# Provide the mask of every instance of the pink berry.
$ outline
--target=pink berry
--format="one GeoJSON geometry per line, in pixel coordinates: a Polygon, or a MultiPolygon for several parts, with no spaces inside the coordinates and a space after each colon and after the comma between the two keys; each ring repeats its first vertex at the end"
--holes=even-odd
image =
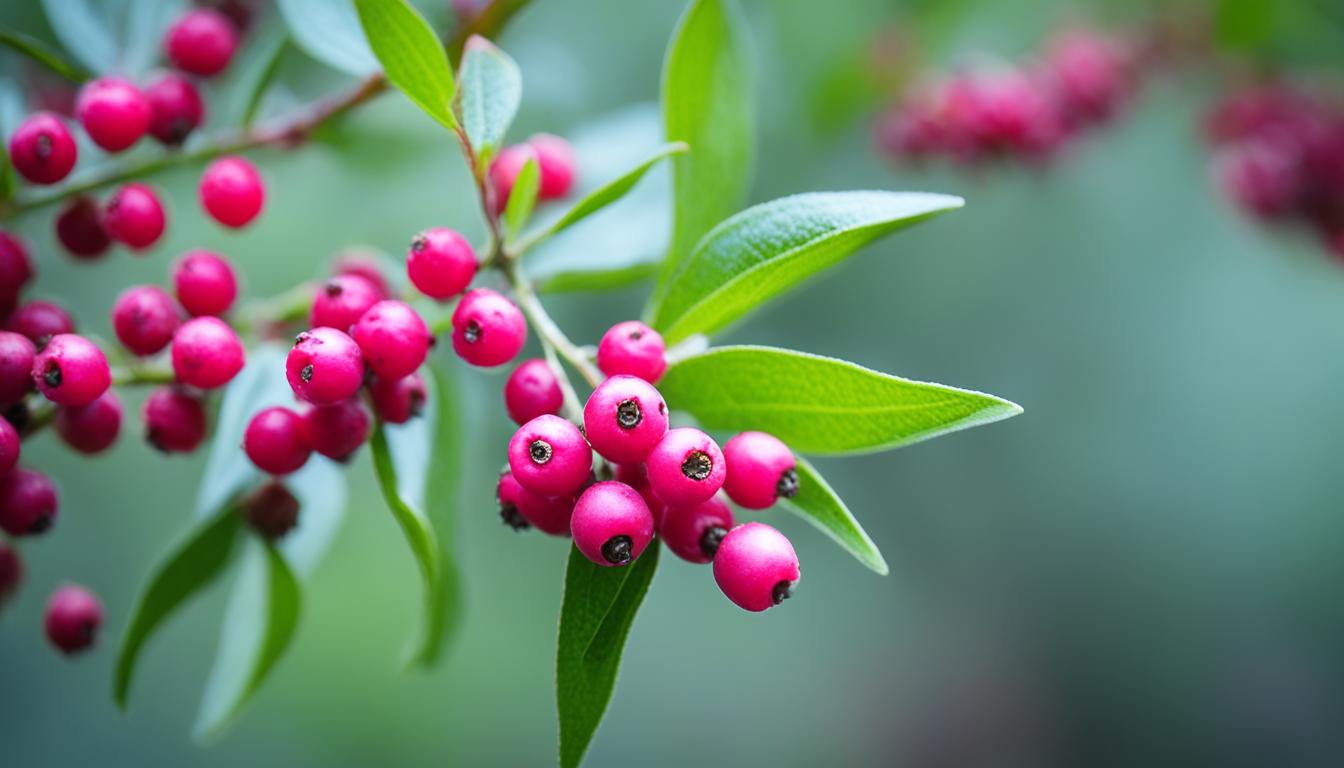
{"type": "Polygon", "coordinates": [[[134,354],[144,356],[156,354],[164,349],[171,341],[181,321],[179,311],[171,296],[158,286],[145,285],[130,287],[118,297],[111,314],[113,327],[119,341],[134,354]]]}
{"type": "Polygon", "coordinates": [[[64,309],[53,302],[34,300],[19,306],[11,315],[7,323],[7,329],[23,335],[36,344],[42,344],[51,337],[60,334],[73,333],[75,329],[74,321],[64,309]]]}
{"type": "Polygon", "coordinates": [[[779,497],[792,498],[799,491],[799,480],[796,468],[796,460],[791,451],[782,441],[764,432],[748,431],[734,436],[722,448],[727,471],[723,489],[734,502],[743,508],[757,510],[769,508],[779,497]]]}
{"type": "Polygon", "coordinates": [[[16,467],[21,454],[21,440],[17,430],[7,419],[0,417],[0,477],[6,475],[16,467]]]}
{"type": "Polygon", "coordinates": [[[668,431],[668,409],[663,399],[656,389],[645,380],[632,376],[618,375],[608,379],[598,386],[589,398],[584,409],[584,423],[585,433],[594,450],[607,459],[618,464],[636,464],[644,460],[668,431]]]}
{"type": "Polygon", "coordinates": [[[97,454],[109,448],[116,440],[119,434],[123,411],[121,402],[114,390],[109,390],[88,405],[77,407],[58,407],[53,424],[61,437],[74,450],[86,454],[97,454]]]}
{"type": "Polygon", "coordinates": [[[213,161],[205,170],[200,181],[198,192],[201,203],[210,216],[226,226],[239,229],[251,222],[262,210],[265,198],[265,190],[263,180],[254,166],[244,158],[236,156],[226,156],[213,161]]]}
{"type": "Polygon", "coordinates": [[[503,522],[518,531],[532,526],[548,534],[561,536],[569,534],[571,516],[576,501],[572,495],[553,497],[541,496],[528,490],[518,483],[509,471],[501,475],[497,485],[496,494],[503,522]]]}
{"type": "Polygon", "coordinates": [[[375,255],[362,249],[356,248],[349,250],[338,256],[333,265],[333,274],[338,276],[345,275],[352,275],[365,279],[377,289],[380,300],[391,297],[392,293],[386,279],[379,258],[375,255]]]}
{"type": "Polygon", "coordinates": [[[430,342],[429,330],[420,315],[407,304],[396,300],[384,300],[371,307],[352,327],[350,333],[359,346],[369,367],[381,378],[398,379],[412,374],[426,359],[430,342]]]}
{"type": "Polygon", "coordinates": [[[504,388],[504,397],[507,413],[514,422],[520,425],[538,416],[558,413],[563,405],[563,394],[556,375],[544,359],[534,358],[523,362],[509,375],[504,388]]]}
{"type": "Polygon", "coordinates": [[[632,487],[641,495],[653,516],[656,530],[661,528],[667,507],[653,492],[648,479],[645,464],[617,464],[615,472],[615,480],[622,482],[632,487]]]}
{"type": "Polygon", "coordinates": [[[165,453],[188,453],[194,451],[205,438],[207,429],[205,409],[199,399],[174,386],[165,386],[155,389],[145,400],[142,411],[146,440],[156,449],[165,453]]]}
{"type": "Polygon", "coordinates": [[[493,290],[480,288],[466,293],[459,302],[452,316],[454,349],[463,360],[475,366],[490,367],[508,363],[520,352],[527,338],[527,325],[523,314],[513,302],[493,290]]]}
{"type": "Polygon", "coordinates": [[[591,561],[601,566],[620,566],[629,564],[639,557],[652,539],[654,531],[652,515],[640,494],[629,486],[619,482],[608,481],[596,483],[583,492],[576,503],[570,520],[571,530],[576,547],[591,561]]]}
{"type": "Polygon", "coordinates": [[[180,146],[186,139],[203,121],[205,110],[204,104],[196,87],[191,81],[179,75],[170,73],[159,78],[146,89],[145,94],[151,109],[149,132],[160,143],[172,147],[180,146]]]}
{"type": "Polygon", "coordinates": [[[76,104],[76,113],[83,128],[96,145],[109,152],[120,152],[134,145],[148,130],[151,116],[151,110],[148,100],[133,84],[121,78],[106,76],[89,82],[80,89],[76,104]]]}
{"type": "Polygon", "coordinates": [[[663,337],[655,331],[640,321],[626,321],[613,326],[602,338],[599,344],[597,355],[598,367],[608,376],[624,374],[638,377],[655,384],[667,369],[663,337]]]}
{"type": "Polygon", "coordinates": [[[713,571],[716,582],[725,595],[734,603],[745,610],[759,612],[779,604],[789,597],[800,575],[798,560],[790,541],[775,529],[759,522],[751,522],[732,529],[722,540],[713,559],[713,571]]]}
{"type": "Polygon", "coordinates": [[[476,257],[470,245],[460,233],[450,229],[439,227],[425,230],[413,240],[407,254],[407,270],[410,281],[418,290],[431,298],[445,300],[462,293],[474,278],[477,268],[476,257]]]}
{"type": "Polygon", "coordinates": [[[719,447],[708,435],[695,428],[676,428],[668,431],[648,455],[646,461],[649,480],[654,493],[669,506],[692,506],[708,500],[723,486],[726,473],[725,461],[719,447]]]}
{"type": "Polygon", "coordinates": [[[58,116],[49,112],[37,112],[24,119],[11,137],[9,144],[10,159],[13,166],[25,179],[36,184],[53,184],[65,178],[75,166],[77,155],[77,146],[68,128],[58,116]]]}
{"type": "Polygon", "coordinates": [[[491,163],[488,173],[492,194],[493,210],[497,217],[505,210],[517,177],[527,160],[535,156],[533,148],[525,144],[504,147],[491,163]]]}
{"type": "Polygon", "coordinates": [[[245,359],[244,347],[238,336],[230,326],[218,318],[207,316],[192,319],[183,324],[174,335],[171,353],[173,368],[178,382],[203,389],[217,388],[230,382],[243,367],[245,359]]]}
{"type": "Polygon", "coordinates": [[[0,604],[6,602],[18,588],[23,579],[23,565],[17,551],[7,543],[0,541],[0,604]]]}
{"type": "Polygon", "coordinates": [[[424,381],[418,372],[399,379],[386,379],[375,377],[370,386],[370,395],[376,412],[380,420],[393,424],[403,424],[421,413],[427,396],[424,381]]]}
{"type": "Polygon", "coordinates": [[[317,453],[337,461],[347,461],[365,441],[369,433],[370,423],[369,415],[356,398],[333,404],[312,407],[303,414],[303,432],[305,440],[317,453]]]}
{"type": "Polygon", "coordinates": [[[341,274],[330,278],[316,293],[311,309],[310,322],[312,327],[327,327],[346,332],[375,304],[383,298],[382,292],[366,278],[353,274],[341,274]]]}
{"type": "Polygon", "coordinates": [[[94,595],[81,587],[74,585],[66,585],[57,590],[51,597],[47,606],[45,618],[45,631],[49,641],[59,650],[68,655],[80,652],[93,645],[103,617],[102,605],[94,595]]]}
{"type": "Polygon", "coordinates": [[[32,369],[36,350],[32,341],[23,335],[9,331],[0,331],[0,405],[8,405],[22,400],[33,388],[32,369]]]}
{"type": "Polygon", "coordinates": [[[166,225],[165,212],[154,190],[146,184],[134,182],[125,185],[116,191],[105,205],[101,222],[104,229],[113,240],[135,250],[144,250],[153,245],[163,233],[166,225]]]}
{"type": "Polygon", "coordinates": [[[363,357],[358,345],[344,332],[331,328],[315,328],[298,335],[295,345],[288,354],[286,364],[286,376],[291,387],[299,398],[316,405],[329,405],[349,399],[357,392],[364,379],[363,357]]]}
{"type": "Polygon", "coordinates": [[[228,17],[213,9],[194,9],[184,14],[169,28],[164,40],[164,49],[173,66],[187,73],[208,77],[218,74],[228,66],[238,45],[237,31],[228,17]]]}
{"type": "Polygon", "coordinates": [[[17,303],[21,291],[34,276],[34,272],[26,242],[22,239],[0,229],[0,317],[8,314],[17,303]]]}
{"type": "Polygon", "coordinates": [[[576,159],[571,145],[561,137],[549,134],[537,134],[529,139],[528,143],[537,156],[540,174],[539,197],[544,200],[555,200],[567,196],[572,188],[575,177],[576,159]]]}
{"type": "Polygon", "coordinates": [[[56,488],[47,476],[35,470],[19,467],[0,477],[0,529],[13,536],[37,535],[49,530],[56,518],[58,509],[58,500],[56,488]]]}
{"type": "Polygon", "coordinates": [[[302,416],[289,409],[282,407],[271,407],[258,412],[250,421],[244,433],[244,450],[253,463],[262,471],[275,475],[283,475],[291,473],[302,467],[311,455],[312,449],[304,437],[302,416]]]}
{"type": "Polygon", "coordinates": [[[34,359],[32,370],[33,380],[39,390],[46,398],[59,405],[76,407],[90,404],[108,390],[111,383],[110,368],[102,351],[89,340],[75,334],[59,334],[52,337],[34,359]]]}
{"type": "Polygon", "coordinates": [[[592,452],[576,425],[555,415],[542,415],[522,425],[511,438],[508,449],[509,464],[514,477],[528,490],[544,496],[560,496],[572,494],[587,480],[592,467],[592,452]]]}
{"type": "Polygon", "coordinates": [[[695,563],[707,563],[713,560],[722,539],[734,526],[734,518],[728,504],[717,495],[698,505],[686,507],[668,507],[658,530],[664,542],[673,553],[685,560],[695,563]]]}
{"type": "Polygon", "coordinates": [[[223,315],[230,309],[237,294],[237,282],[232,265],[223,257],[216,253],[205,250],[194,250],[186,253],[175,265],[172,276],[175,292],[178,300],[191,316],[223,315]]]}
{"type": "Polygon", "coordinates": [[[85,260],[93,260],[105,254],[111,246],[111,238],[103,227],[101,220],[102,215],[95,201],[90,197],[81,195],[70,200],[62,209],[55,221],[55,227],[58,238],[65,249],[77,258],[85,260]]]}
{"type": "Polygon", "coordinates": [[[279,480],[273,480],[260,488],[245,499],[243,511],[249,525],[266,539],[273,541],[283,537],[297,525],[300,509],[300,502],[279,480]]]}

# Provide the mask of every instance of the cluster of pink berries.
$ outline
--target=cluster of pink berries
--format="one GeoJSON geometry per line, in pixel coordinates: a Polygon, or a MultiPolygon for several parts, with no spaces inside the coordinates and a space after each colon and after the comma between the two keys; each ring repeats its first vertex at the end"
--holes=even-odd
{"type": "Polygon", "coordinates": [[[1086,131],[1109,121],[1130,97],[1136,81],[1136,49],[1123,40],[1080,29],[1061,34],[1050,43],[1041,59],[1023,65],[961,73],[919,88],[908,100],[889,109],[877,120],[876,137],[880,148],[896,157],[919,160],[940,156],[967,164],[1008,157],[1043,160],[1086,131]]]}
{"type": "Polygon", "coordinates": [[[1272,223],[1301,223],[1318,232],[1329,249],[1344,259],[1344,108],[1337,102],[1280,84],[1269,84],[1231,94],[1211,110],[1206,121],[1206,136],[1217,149],[1215,160],[1216,175],[1223,192],[1243,210],[1261,220],[1272,223]]]}
{"type": "Polygon", "coordinates": [[[495,215],[502,213],[510,196],[517,176],[528,160],[535,158],[539,171],[538,199],[548,201],[562,199],[570,193],[574,184],[576,163],[572,148],[563,138],[549,134],[537,134],[520,144],[505,147],[491,163],[489,174],[493,195],[493,206],[495,215]]]}

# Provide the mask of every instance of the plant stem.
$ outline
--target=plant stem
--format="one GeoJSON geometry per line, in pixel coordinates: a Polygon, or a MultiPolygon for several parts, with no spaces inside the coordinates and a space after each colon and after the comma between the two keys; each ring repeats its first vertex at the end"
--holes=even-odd
{"type": "Polygon", "coordinates": [[[548,344],[576,370],[580,373],[591,387],[596,388],[603,378],[601,373],[582,350],[570,340],[554,321],[539,300],[530,282],[517,261],[507,260],[500,266],[514,289],[520,307],[543,342],[548,344]]]}

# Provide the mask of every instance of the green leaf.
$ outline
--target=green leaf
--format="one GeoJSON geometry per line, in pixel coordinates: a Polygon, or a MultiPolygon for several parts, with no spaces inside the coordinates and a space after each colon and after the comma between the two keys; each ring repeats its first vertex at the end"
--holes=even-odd
{"type": "Polygon", "coordinates": [[[428,451],[429,460],[425,468],[425,507],[438,538],[441,564],[440,611],[437,623],[440,634],[429,643],[432,650],[425,663],[433,663],[439,658],[459,627],[463,612],[463,593],[459,568],[456,561],[454,543],[463,465],[463,435],[467,434],[460,406],[460,397],[452,373],[432,364],[428,369],[428,403],[422,414],[424,423],[433,425],[433,439],[428,451]]]}
{"type": "Polygon", "coordinates": [[[801,457],[797,457],[797,472],[799,480],[799,491],[793,498],[782,500],[783,506],[802,517],[831,538],[868,568],[881,575],[887,575],[889,571],[887,564],[876,546],[841,499],[810,463],[801,457]]]}
{"type": "Polygon", "coordinates": [[[216,78],[217,83],[211,101],[213,109],[206,115],[212,127],[224,129],[251,126],[280,67],[289,39],[285,26],[276,22],[272,16],[266,15],[257,19],[251,32],[244,38],[242,46],[225,72],[216,78]]]}
{"type": "Polygon", "coordinates": [[[615,267],[610,269],[597,268],[588,270],[578,269],[551,273],[538,280],[535,287],[539,293],[557,293],[613,290],[635,284],[651,278],[658,273],[658,265],[651,263],[637,263],[631,265],[615,267]]]}
{"type": "Polygon", "coordinates": [[[680,22],[665,58],[662,88],[662,103],[666,141],[684,141],[690,145],[691,153],[674,161],[674,221],[672,238],[653,297],[660,297],[680,264],[709,229],[739,208],[749,188],[753,153],[754,116],[751,71],[744,48],[744,24],[731,0],[695,0],[680,22]]]}
{"type": "Polygon", "coordinates": [[[405,94],[424,111],[447,128],[456,130],[457,124],[451,109],[455,86],[452,71],[445,50],[433,30],[420,14],[405,0],[354,0],[370,47],[382,66],[387,79],[405,94]]]}
{"type": "Polygon", "coordinates": [[[668,283],[665,294],[652,312],[653,323],[671,344],[697,333],[707,334],[720,330],[768,300],[792,288],[811,275],[837,263],[878,238],[965,204],[960,197],[925,193],[868,192],[819,192],[791,196],[754,206],[725,221],[708,233],[668,283]]]}
{"type": "Polygon", "coordinates": [[[162,55],[163,38],[172,23],[186,8],[186,0],[129,0],[125,7],[119,55],[119,72],[137,79],[151,70],[162,55]]]}
{"type": "Polygon", "coordinates": [[[365,77],[378,71],[379,65],[361,28],[360,19],[352,0],[278,0],[278,8],[296,44],[311,57],[337,70],[356,77],[365,77]]]}
{"type": "Polygon", "coordinates": [[[750,346],[730,346],[711,349],[671,365],[658,386],[671,407],[689,412],[708,428],[727,430],[761,430],[774,435],[798,451],[815,454],[853,454],[896,448],[955,431],[997,421],[1022,413],[1019,406],[991,395],[883,374],[846,361],[777,348],[750,346]]]}
{"type": "Polygon", "coordinates": [[[0,43],[41,64],[59,76],[76,83],[81,83],[93,77],[85,68],[74,62],[67,60],[63,54],[49,47],[45,43],[11,29],[0,28],[0,43]]]}
{"type": "Polygon", "coordinates": [[[484,38],[473,34],[466,42],[459,75],[460,85],[459,94],[462,126],[482,168],[486,167],[500,146],[520,104],[522,92],[522,78],[516,63],[503,51],[484,38]]]}
{"type": "Polygon", "coordinates": [[[152,634],[183,604],[214,581],[229,561],[239,529],[241,519],[236,505],[230,503],[219,510],[214,517],[198,525],[185,540],[176,545],[160,563],[137,599],[120,648],[115,671],[114,699],[119,708],[125,708],[134,671],[141,650],[152,634]]]}
{"type": "Polygon", "coordinates": [[[605,567],[592,563],[573,546],[568,560],[559,628],[556,677],[559,724],[559,755],[562,768],[578,767],[609,704],[618,673],[622,651],[632,623],[651,582],[658,563],[660,546],[654,541],[634,563],[624,567],[605,567]]]}
{"type": "Polygon", "coordinates": [[[66,51],[81,62],[87,70],[95,74],[111,73],[117,69],[119,61],[119,46],[106,16],[100,12],[87,0],[42,0],[42,5],[48,22],[57,39],[66,51]]]}
{"type": "Polygon", "coordinates": [[[504,213],[504,221],[507,239],[511,241],[518,236],[533,212],[539,191],[540,175],[538,160],[534,154],[525,161],[515,180],[504,213]]]}

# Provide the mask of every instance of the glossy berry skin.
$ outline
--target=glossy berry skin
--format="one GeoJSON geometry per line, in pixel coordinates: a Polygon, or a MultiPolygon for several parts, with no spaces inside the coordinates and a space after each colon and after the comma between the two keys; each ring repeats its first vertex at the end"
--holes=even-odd
{"type": "Polygon", "coordinates": [[[205,250],[194,250],[186,253],[174,266],[172,277],[175,293],[180,304],[191,316],[223,315],[230,309],[237,295],[237,281],[233,267],[225,258],[216,253],[205,250]]]}
{"type": "Polygon", "coordinates": [[[206,437],[207,423],[205,410],[200,400],[173,385],[156,388],[145,400],[142,411],[146,439],[152,447],[164,453],[188,453],[194,451],[206,437]]]}
{"type": "Polygon", "coordinates": [[[181,383],[204,389],[211,389],[225,385],[234,378],[244,365],[245,352],[241,340],[230,326],[215,317],[199,317],[188,321],[181,326],[174,336],[171,352],[172,364],[177,380],[181,383]]]}
{"type": "Polygon", "coordinates": [[[258,468],[273,475],[285,475],[296,471],[306,463],[312,451],[303,434],[302,416],[289,409],[282,407],[271,407],[258,412],[250,421],[245,431],[243,446],[247,455],[258,468]]]}
{"type": "Polygon", "coordinates": [[[121,78],[108,76],[99,78],[86,84],[80,89],[76,103],[76,114],[85,131],[96,145],[109,152],[120,152],[134,145],[148,131],[151,115],[151,109],[147,98],[130,82],[121,78]]]}
{"type": "Polygon", "coordinates": [[[286,360],[286,377],[292,389],[300,399],[318,405],[330,405],[349,399],[357,392],[364,379],[363,357],[358,345],[344,332],[331,328],[316,328],[299,334],[286,360]]]}
{"type": "Polygon", "coordinates": [[[477,269],[477,261],[471,246],[461,234],[451,229],[439,227],[425,230],[413,240],[407,254],[407,273],[412,284],[423,294],[437,300],[445,300],[464,292],[474,277],[477,269]]]}
{"type": "Polygon", "coordinates": [[[7,543],[0,541],[0,605],[7,601],[14,593],[22,582],[23,578],[23,564],[16,550],[7,543]]]}
{"type": "Polygon", "coordinates": [[[145,95],[152,111],[148,131],[159,142],[170,147],[179,147],[204,120],[205,107],[198,90],[191,81],[177,74],[166,74],[146,88],[145,95]]]}
{"type": "Polygon", "coordinates": [[[229,64],[238,46],[238,34],[232,22],[220,12],[209,9],[194,9],[181,16],[168,30],[164,39],[164,50],[174,67],[188,73],[205,77],[210,77],[223,71],[229,64]]]}
{"type": "Polygon", "coordinates": [[[112,324],[118,340],[132,353],[142,356],[157,354],[170,344],[181,321],[179,308],[167,292],[157,286],[146,285],[131,287],[122,293],[115,302],[111,315],[112,324]]]}
{"type": "Polygon", "coordinates": [[[385,422],[393,424],[403,424],[421,413],[427,396],[425,385],[420,373],[414,373],[400,379],[384,379],[376,376],[370,384],[370,395],[378,418],[385,422]]]}
{"type": "Polygon", "coordinates": [[[527,324],[522,312],[512,301],[491,289],[479,288],[466,293],[459,302],[452,316],[453,332],[452,337],[454,350],[465,361],[476,366],[491,367],[510,362],[520,352],[527,339],[527,324]]]}
{"type": "Polygon", "coordinates": [[[21,439],[15,427],[6,419],[0,417],[0,476],[7,474],[17,466],[21,453],[21,439]]]}
{"type": "Polygon", "coordinates": [[[249,161],[237,156],[226,156],[213,161],[203,173],[198,189],[198,195],[203,208],[219,223],[232,228],[240,228],[251,222],[262,210],[265,199],[264,182],[256,169],[249,161]]]}
{"type": "Polygon", "coordinates": [[[505,210],[517,177],[527,160],[535,156],[534,150],[525,144],[504,147],[492,162],[488,171],[488,175],[493,193],[493,209],[496,216],[502,214],[505,210]]]}
{"type": "Polygon", "coordinates": [[[40,392],[49,400],[59,405],[74,407],[88,405],[105,393],[111,385],[110,367],[102,351],[89,340],[75,334],[59,334],[52,337],[43,349],[35,356],[32,369],[33,381],[40,392]]]}
{"type": "Polygon", "coordinates": [[[23,467],[18,467],[6,475],[0,477],[0,529],[14,537],[40,534],[50,529],[56,518],[58,509],[58,499],[56,489],[48,477],[37,471],[23,467]]]}
{"type": "Polygon", "coordinates": [[[733,529],[724,537],[713,560],[714,577],[721,590],[732,602],[747,611],[760,612],[780,603],[789,596],[800,575],[798,560],[793,548],[787,538],[773,527],[757,522],[750,522],[733,529]]]}
{"type": "Polygon", "coordinates": [[[115,391],[110,389],[90,404],[79,407],[61,407],[57,409],[54,421],[55,428],[65,443],[78,452],[90,455],[99,453],[111,447],[119,435],[123,412],[122,404],[115,391]]]}
{"type": "Polygon", "coordinates": [[[65,178],[75,166],[77,158],[77,146],[68,128],[58,116],[49,112],[37,112],[24,119],[11,137],[9,143],[10,161],[17,172],[30,182],[37,184],[53,184],[65,178]]]}
{"type": "Polygon", "coordinates": [[[384,300],[371,307],[352,327],[350,333],[363,353],[365,362],[381,378],[398,379],[411,374],[425,361],[431,339],[428,328],[418,313],[407,304],[396,300],[384,300]]]}
{"type": "Polygon", "coordinates": [[[575,546],[592,562],[605,567],[628,565],[640,556],[652,539],[654,531],[653,517],[639,493],[626,484],[613,481],[595,483],[581,494],[575,505],[570,524],[575,546]]]}
{"type": "Polygon", "coordinates": [[[620,374],[635,376],[654,384],[661,378],[667,367],[663,337],[655,331],[640,321],[628,321],[616,324],[604,334],[598,346],[597,363],[602,372],[610,377],[620,374]]]}
{"type": "Polygon", "coordinates": [[[553,200],[566,197],[572,189],[575,178],[576,159],[571,145],[565,139],[549,134],[536,134],[527,142],[536,154],[540,173],[539,197],[543,200],[553,200]]]}
{"type": "Polygon", "coordinates": [[[760,510],[772,506],[779,497],[790,498],[797,494],[799,483],[795,458],[792,452],[782,441],[764,432],[748,431],[734,436],[722,448],[727,471],[723,489],[733,502],[746,509],[760,510]]]}
{"type": "Polygon", "coordinates": [[[374,284],[365,278],[355,274],[341,274],[331,278],[316,292],[310,315],[310,327],[327,327],[346,332],[375,304],[383,299],[383,292],[374,284]]]}
{"type": "Polygon", "coordinates": [[[618,464],[638,464],[644,460],[668,431],[668,409],[662,397],[654,387],[644,380],[632,376],[618,375],[607,379],[595,389],[585,405],[583,418],[585,433],[594,450],[607,459],[618,464]]]}
{"type": "Polygon", "coordinates": [[[550,535],[567,536],[570,530],[570,520],[575,504],[573,495],[553,497],[541,496],[528,490],[518,483],[509,471],[501,475],[497,485],[496,494],[502,520],[515,530],[522,530],[528,527],[534,527],[550,535]]]}
{"type": "Polygon", "coordinates": [[[338,256],[333,265],[333,274],[338,276],[345,275],[352,275],[365,279],[377,289],[380,299],[389,298],[392,294],[388,284],[378,257],[371,253],[359,248],[352,248],[338,256]]]}
{"type": "Polygon", "coordinates": [[[735,525],[733,515],[728,505],[719,494],[698,505],[687,507],[668,507],[658,528],[660,536],[671,551],[679,557],[693,563],[707,563],[713,560],[722,539],[735,525]]]}
{"type": "Polygon", "coordinates": [[[592,468],[592,454],[588,444],[576,426],[563,418],[552,415],[542,415],[522,425],[511,438],[508,449],[510,469],[519,483],[534,493],[545,496],[563,496],[575,493],[586,481],[592,468]]]}
{"type": "Polygon", "coordinates": [[[347,461],[365,441],[369,434],[370,420],[368,413],[356,398],[333,404],[313,407],[303,413],[303,434],[305,442],[318,453],[336,461],[347,461]]]}
{"type": "Polygon", "coordinates": [[[519,425],[544,414],[557,414],[563,405],[563,394],[556,375],[544,359],[534,358],[523,362],[509,375],[504,388],[504,399],[507,413],[512,420],[519,425]]]}
{"type": "Polygon", "coordinates": [[[33,388],[32,371],[36,350],[32,341],[23,335],[10,331],[0,331],[0,405],[7,405],[17,402],[26,396],[33,388]]]}
{"type": "Polygon", "coordinates": [[[669,506],[692,506],[708,500],[722,487],[726,476],[725,462],[719,446],[708,435],[695,428],[676,428],[668,431],[649,454],[646,460],[647,472],[653,492],[669,506]]]}
{"type": "Polygon", "coordinates": [[[53,336],[60,334],[73,333],[75,329],[74,321],[64,309],[53,302],[34,300],[19,306],[10,317],[7,326],[8,330],[22,334],[36,344],[41,344],[53,336]]]}
{"type": "Polygon", "coordinates": [[[68,655],[79,653],[93,645],[103,617],[102,605],[94,595],[81,587],[73,585],[66,585],[57,590],[51,597],[47,605],[44,625],[47,637],[54,647],[68,655]]]}
{"type": "Polygon", "coordinates": [[[279,481],[272,481],[261,487],[247,498],[244,503],[243,513],[249,525],[266,539],[273,541],[283,537],[297,525],[300,508],[299,500],[279,481]]]}
{"type": "Polygon", "coordinates": [[[34,271],[26,242],[20,238],[0,229],[0,316],[9,313],[17,303],[21,292],[26,285],[34,276],[34,271]]]}
{"type": "Polygon", "coordinates": [[[645,466],[641,464],[617,464],[615,471],[615,480],[622,482],[632,487],[641,495],[653,516],[656,530],[660,529],[667,507],[653,492],[649,483],[645,466]]]}
{"type": "Polygon", "coordinates": [[[166,216],[160,200],[154,190],[146,184],[133,182],[125,185],[116,191],[105,205],[101,222],[104,229],[112,239],[134,250],[143,250],[152,246],[162,235],[166,226],[166,216]]]}
{"type": "Polygon", "coordinates": [[[101,223],[102,214],[94,200],[90,197],[81,195],[70,200],[62,209],[55,221],[55,229],[58,238],[65,250],[77,258],[84,260],[93,260],[105,254],[113,242],[101,223]]]}

